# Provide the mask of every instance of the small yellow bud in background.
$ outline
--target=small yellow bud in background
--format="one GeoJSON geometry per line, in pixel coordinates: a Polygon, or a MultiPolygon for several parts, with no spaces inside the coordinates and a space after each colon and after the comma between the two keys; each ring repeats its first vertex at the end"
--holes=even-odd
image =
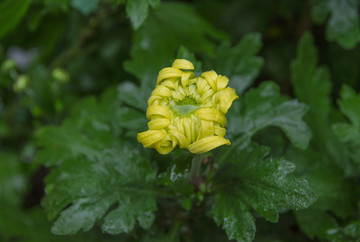
{"type": "Polygon", "coordinates": [[[52,76],[55,80],[59,82],[64,83],[68,82],[70,80],[70,76],[68,72],[62,68],[57,68],[52,71],[52,76]]]}
{"type": "Polygon", "coordinates": [[[15,67],[16,69],[16,63],[15,61],[11,59],[8,59],[4,61],[1,66],[1,69],[3,73],[7,73],[14,69],[15,67]]]}
{"type": "Polygon", "coordinates": [[[25,75],[20,75],[15,82],[13,86],[13,88],[14,92],[19,93],[20,93],[25,90],[25,89],[27,86],[29,82],[29,77],[25,75]]]}

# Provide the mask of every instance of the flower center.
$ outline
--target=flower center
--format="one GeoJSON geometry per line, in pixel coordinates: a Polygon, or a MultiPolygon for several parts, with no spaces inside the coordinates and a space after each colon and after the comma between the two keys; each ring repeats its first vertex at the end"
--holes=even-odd
{"type": "Polygon", "coordinates": [[[185,98],[177,102],[171,106],[171,109],[176,116],[183,117],[188,117],[192,115],[197,110],[200,108],[198,103],[193,98],[189,97],[185,97],[185,98]]]}

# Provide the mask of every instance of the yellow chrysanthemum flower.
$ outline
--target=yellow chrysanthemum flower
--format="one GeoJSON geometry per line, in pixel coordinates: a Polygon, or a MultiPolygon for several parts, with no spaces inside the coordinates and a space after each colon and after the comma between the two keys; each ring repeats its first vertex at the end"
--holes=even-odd
{"type": "Polygon", "coordinates": [[[191,71],[195,69],[192,63],[184,59],[176,59],[171,67],[163,68],[159,73],[156,87],[153,91],[148,101],[148,108],[146,114],[149,120],[148,125],[149,130],[142,132],[137,135],[138,142],[142,143],[145,148],[154,148],[161,154],[167,154],[173,150],[176,146],[188,150],[193,153],[200,154],[206,152],[222,145],[231,145],[230,141],[224,138],[226,131],[225,127],[227,121],[225,116],[233,101],[238,98],[233,88],[227,87],[229,80],[227,77],[219,75],[214,71],[203,72],[199,78],[191,71]]]}

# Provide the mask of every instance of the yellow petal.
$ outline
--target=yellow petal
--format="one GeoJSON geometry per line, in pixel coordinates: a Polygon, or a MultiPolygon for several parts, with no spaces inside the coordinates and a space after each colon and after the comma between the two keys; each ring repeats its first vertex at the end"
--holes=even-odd
{"type": "Polygon", "coordinates": [[[170,120],[163,118],[158,118],[160,119],[155,119],[150,121],[148,124],[149,129],[152,130],[162,129],[169,126],[170,124],[170,120]]]}
{"type": "Polygon", "coordinates": [[[192,118],[182,118],[181,117],[180,122],[183,128],[185,137],[186,137],[189,143],[193,142],[192,141],[192,132],[195,132],[195,130],[192,130],[191,119],[192,118]]]}
{"type": "Polygon", "coordinates": [[[220,105],[220,109],[225,115],[232,104],[233,102],[233,101],[237,99],[238,97],[236,94],[235,90],[233,88],[227,87],[226,89],[222,91],[221,95],[219,97],[220,105]]]}
{"type": "Polygon", "coordinates": [[[157,84],[159,85],[161,81],[165,79],[177,77],[181,77],[183,72],[180,70],[176,68],[170,67],[165,67],[167,68],[163,68],[159,73],[157,80],[157,84]]]}
{"type": "Polygon", "coordinates": [[[170,89],[175,89],[176,86],[175,86],[174,82],[176,82],[176,78],[174,79],[169,79],[165,81],[164,81],[160,84],[163,86],[165,86],[170,89]]]}
{"type": "Polygon", "coordinates": [[[149,106],[146,112],[146,114],[147,118],[151,120],[154,117],[158,116],[162,118],[166,118],[170,120],[171,120],[171,115],[170,110],[166,107],[158,105],[151,105],[153,106],[149,106]]]}
{"type": "Polygon", "coordinates": [[[137,139],[139,143],[142,143],[145,148],[149,147],[163,139],[167,134],[165,130],[148,130],[144,132],[142,132],[137,134],[137,139]]]}
{"type": "Polygon", "coordinates": [[[213,121],[218,123],[223,127],[225,127],[227,122],[225,115],[223,114],[219,111],[213,108],[201,108],[196,111],[195,114],[197,117],[203,120],[209,121],[213,121]]]}
{"type": "Polygon", "coordinates": [[[203,104],[209,101],[208,99],[214,94],[214,90],[212,89],[208,89],[206,92],[205,91],[201,97],[202,101],[203,104]]]}
{"type": "Polygon", "coordinates": [[[213,149],[223,145],[229,145],[231,144],[230,141],[222,137],[218,136],[209,136],[211,137],[206,137],[195,142],[190,145],[189,146],[188,148],[191,153],[199,154],[207,152],[213,149]]]}
{"type": "Polygon", "coordinates": [[[159,105],[159,101],[163,98],[161,96],[151,95],[148,101],[148,106],[155,105],[159,105]]]}
{"type": "Polygon", "coordinates": [[[219,75],[217,79],[217,91],[220,91],[224,89],[228,84],[229,83],[229,79],[225,76],[219,75]]]}
{"type": "Polygon", "coordinates": [[[172,67],[185,70],[194,70],[194,68],[193,64],[189,61],[185,59],[177,59],[173,62],[172,67]]]}
{"type": "Polygon", "coordinates": [[[191,72],[184,72],[181,78],[181,84],[184,89],[187,85],[189,85],[190,79],[190,77],[194,74],[191,72]]]}
{"type": "Polygon", "coordinates": [[[163,97],[170,97],[172,94],[170,90],[166,87],[162,85],[158,85],[153,91],[151,95],[155,95],[163,97]]]}
{"type": "Polygon", "coordinates": [[[173,129],[168,132],[173,135],[177,140],[179,144],[179,147],[182,148],[187,148],[189,144],[188,140],[187,139],[183,134],[183,133],[180,132],[176,130],[173,129]]]}
{"type": "Polygon", "coordinates": [[[201,95],[206,91],[210,89],[210,85],[209,87],[208,83],[204,78],[200,77],[197,80],[196,84],[198,93],[201,95]]]}
{"type": "Polygon", "coordinates": [[[200,123],[201,125],[198,140],[208,136],[211,136],[215,134],[214,125],[215,124],[211,121],[200,120],[200,123]]]}
{"type": "Polygon", "coordinates": [[[210,71],[208,71],[201,74],[201,77],[205,78],[206,80],[213,89],[214,90],[216,91],[217,89],[216,80],[218,76],[216,72],[212,70],[210,71]]]}
{"type": "Polygon", "coordinates": [[[226,129],[218,126],[215,126],[215,134],[218,136],[222,136],[223,138],[226,134],[226,129]]]}
{"type": "Polygon", "coordinates": [[[174,148],[174,145],[173,147],[172,142],[169,136],[166,137],[166,138],[155,144],[155,148],[160,154],[165,155],[171,152],[174,148]]]}

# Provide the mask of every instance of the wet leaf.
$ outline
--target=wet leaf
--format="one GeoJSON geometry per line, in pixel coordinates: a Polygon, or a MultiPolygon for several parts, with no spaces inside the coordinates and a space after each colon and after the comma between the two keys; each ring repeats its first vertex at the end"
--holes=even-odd
{"type": "Polygon", "coordinates": [[[289,174],[293,172],[295,168],[294,164],[283,159],[273,159],[268,156],[270,149],[253,144],[244,150],[236,150],[236,154],[232,156],[234,159],[222,165],[214,179],[213,191],[215,192],[215,202],[211,213],[216,223],[224,229],[230,239],[235,239],[238,241],[253,241],[255,234],[255,219],[250,211],[252,209],[267,220],[273,222],[277,222],[279,210],[286,208],[295,210],[307,208],[315,202],[317,197],[315,193],[309,186],[307,181],[303,179],[293,177],[289,174]]]}
{"type": "Polygon", "coordinates": [[[245,94],[242,105],[242,110],[229,120],[229,131],[234,135],[245,134],[250,137],[260,130],[269,126],[275,126],[281,129],[295,146],[304,149],[308,146],[310,139],[311,133],[309,128],[302,118],[308,110],[307,106],[295,100],[290,100],[279,94],[279,88],[274,82],[264,82],[256,89],[252,89],[245,94]]]}
{"type": "Polygon", "coordinates": [[[155,197],[157,193],[154,186],[155,173],[145,159],[128,146],[124,144],[116,150],[109,149],[105,151],[93,161],[80,156],[76,159],[69,159],[63,162],[60,167],[54,169],[46,179],[46,198],[41,202],[51,219],[56,219],[52,228],[52,232],[56,234],[74,234],[80,230],[88,231],[99,221],[103,219],[102,226],[103,231],[110,234],[129,233],[135,226],[137,221],[142,228],[149,228],[154,218],[154,212],[156,209],[155,197]]]}

